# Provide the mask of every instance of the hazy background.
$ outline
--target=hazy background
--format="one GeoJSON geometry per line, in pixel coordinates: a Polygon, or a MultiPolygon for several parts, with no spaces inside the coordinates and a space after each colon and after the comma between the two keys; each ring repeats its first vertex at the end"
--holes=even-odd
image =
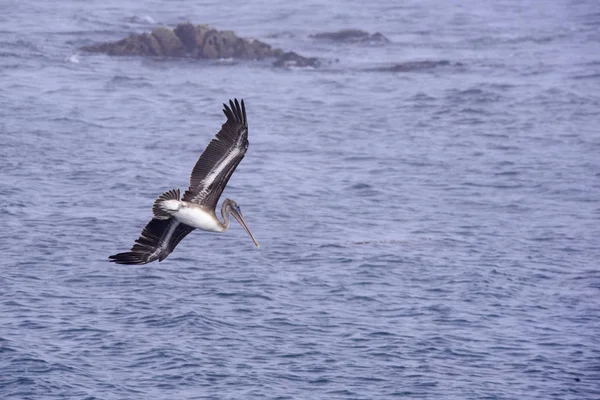
{"type": "Polygon", "coordinates": [[[107,1],[89,2],[3,1],[0,19],[0,396],[4,399],[388,399],[592,399],[600,397],[600,129],[600,4],[596,1],[497,1],[279,2],[107,1]],[[194,163],[223,121],[220,104],[232,97],[245,98],[248,113],[250,148],[223,195],[237,200],[262,247],[258,251],[237,224],[224,235],[192,232],[166,261],[136,268],[108,263],[107,256],[130,248],[151,215],[151,204],[158,194],[175,187],[185,188],[194,163]],[[186,21],[205,23],[326,61],[322,69],[274,69],[266,62],[168,60],[88,55],[77,48],[186,21]],[[381,45],[315,42],[309,34],[356,27],[386,35],[392,43],[381,45]],[[366,71],[420,59],[463,64],[401,73],[366,71]]]}

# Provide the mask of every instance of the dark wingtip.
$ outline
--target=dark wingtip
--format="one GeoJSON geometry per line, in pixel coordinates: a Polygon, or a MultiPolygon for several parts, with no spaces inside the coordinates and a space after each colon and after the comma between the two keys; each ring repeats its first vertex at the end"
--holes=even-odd
{"type": "Polygon", "coordinates": [[[118,264],[131,265],[141,265],[146,263],[138,253],[130,252],[122,252],[124,253],[119,253],[108,257],[110,262],[113,262],[118,264]]]}
{"type": "Polygon", "coordinates": [[[241,105],[243,120],[244,125],[246,126],[248,125],[247,122],[246,111],[244,101],[245,100],[241,99],[241,105]]]}
{"type": "Polygon", "coordinates": [[[232,99],[234,100],[229,99],[229,105],[223,103],[223,111],[228,120],[232,120],[232,121],[240,123],[247,127],[247,122],[245,106],[243,99],[241,101],[241,106],[237,98],[232,99]]]}

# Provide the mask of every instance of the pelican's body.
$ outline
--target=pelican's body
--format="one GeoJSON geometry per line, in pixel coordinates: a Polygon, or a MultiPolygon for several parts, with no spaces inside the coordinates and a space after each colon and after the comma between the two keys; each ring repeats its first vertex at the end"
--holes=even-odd
{"type": "Polygon", "coordinates": [[[224,104],[224,113],[228,119],[200,157],[193,170],[190,179],[190,186],[181,199],[179,189],[172,189],[158,197],[153,206],[153,218],[146,226],[130,251],[110,256],[111,261],[122,264],[145,264],[156,260],[161,261],[168,256],[185,236],[195,229],[199,229],[212,232],[225,232],[230,226],[230,214],[238,221],[251,237],[258,248],[258,243],[250,231],[237,203],[229,199],[224,200],[221,207],[222,221],[217,218],[215,210],[220,196],[233,172],[244,157],[248,147],[248,127],[244,102],[238,103],[237,98],[234,103],[230,99],[229,106],[224,104]]]}
{"type": "MultiPolygon", "coordinates": [[[[172,217],[182,223],[194,228],[214,232],[222,232],[226,229],[224,224],[216,217],[214,210],[208,207],[185,201],[179,200],[171,199],[169,200],[157,201],[155,205],[160,210],[155,210],[155,215],[164,211],[169,216],[161,217],[165,219],[172,217]]],[[[160,218],[160,215],[155,218],[160,218]]]]}
{"type": "Polygon", "coordinates": [[[223,232],[225,228],[224,224],[217,218],[213,210],[207,208],[202,206],[187,202],[182,201],[177,206],[178,208],[171,215],[182,223],[198,229],[213,232],[223,232]]]}

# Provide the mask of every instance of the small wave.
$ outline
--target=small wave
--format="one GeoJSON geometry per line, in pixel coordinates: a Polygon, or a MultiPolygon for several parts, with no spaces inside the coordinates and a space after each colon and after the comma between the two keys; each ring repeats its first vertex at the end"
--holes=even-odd
{"type": "Polygon", "coordinates": [[[448,92],[447,99],[454,102],[465,102],[465,101],[478,103],[478,105],[482,103],[492,103],[497,102],[503,99],[501,95],[491,91],[478,88],[472,88],[464,90],[452,90],[448,92]]]}
{"type": "Polygon", "coordinates": [[[591,73],[593,74],[578,75],[572,76],[571,79],[578,80],[585,80],[590,79],[595,81],[599,79],[600,79],[600,73],[591,73]]]}
{"type": "Polygon", "coordinates": [[[487,184],[472,182],[464,182],[461,186],[476,187],[490,188],[503,189],[514,189],[521,188],[524,186],[521,184],[487,184]]]}
{"type": "Polygon", "coordinates": [[[368,189],[372,189],[372,186],[368,184],[362,183],[358,183],[351,186],[351,189],[359,190],[368,189]]]}
{"type": "Polygon", "coordinates": [[[422,92],[420,92],[410,98],[409,100],[414,101],[434,101],[438,99],[434,97],[422,92]]]}
{"type": "Polygon", "coordinates": [[[519,175],[519,172],[517,171],[505,171],[501,172],[498,172],[493,175],[497,176],[515,176],[519,175]]]}
{"type": "Polygon", "coordinates": [[[145,15],[141,16],[134,16],[125,18],[125,21],[129,23],[140,24],[156,24],[156,20],[150,16],[148,15],[145,15]]]}
{"type": "Polygon", "coordinates": [[[146,15],[142,17],[142,21],[143,21],[150,24],[154,24],[157,22],[150,16],[146,15]]]}
{"type": "Polygon", "coordinates": [[[391,66],[387,66],[368,69],[368,71],[393,72],[427,72],[444,68],[451,68],[464,67],[465,65],[460,62],[454,62],[447,60],[422,60],[418,61],[409,61],[397,63],[391,66]]]}
{"type": "Polygon", "coordinates": [[[66,58],[65,61],[69,62],[70,63],[76,64],[80,64],[80,59],[79,61],[78,54],[76,53],[66,58]]]}
{"type": "Polygon", "coordinates": [[[401,244],[405,242],[401,240],[368,240],[366,241],[355,241],[351,242],[351,244],[358,245],[362,245],[381,244],[401,244]]]}
{"type": "Polygon", "coordinates": [[[151,88],[155,86],[144,77],[134,77],[122,75],[115,75],[106,83],[105,88],[108,90],[112,90],[123,87],[128,87],[137,89],[144,88],[151,88]]]}

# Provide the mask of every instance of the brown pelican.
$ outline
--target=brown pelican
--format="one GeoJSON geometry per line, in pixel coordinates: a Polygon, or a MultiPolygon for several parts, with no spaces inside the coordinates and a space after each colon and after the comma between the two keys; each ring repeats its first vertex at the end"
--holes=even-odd
{"type": "Polygon", "coordinates": [[[244,102],[229,101],[229,106],[223,104],[227,120],[200,157],[191,173],[189,189],[185,192],[181,201],[179,189],[170,190],[158,197],[153,206],[153,218],[146,226],[130,251],[109,256],[110,261],[122,264],[144,264],[157,260],[162,261],[170,254],[184,237],[196,228],[213,232],[225,232],[229,227],[230,222],[229,213],[237,220],[251,237],[257,247],[258,243],[248,227],[239,207],[236,202],[230,199],[224,199],[221,209],[222,223],[217,217],[215,211],[217,203],[233,172],[244,157],[248,147],[248,127],[244,102]]]}

